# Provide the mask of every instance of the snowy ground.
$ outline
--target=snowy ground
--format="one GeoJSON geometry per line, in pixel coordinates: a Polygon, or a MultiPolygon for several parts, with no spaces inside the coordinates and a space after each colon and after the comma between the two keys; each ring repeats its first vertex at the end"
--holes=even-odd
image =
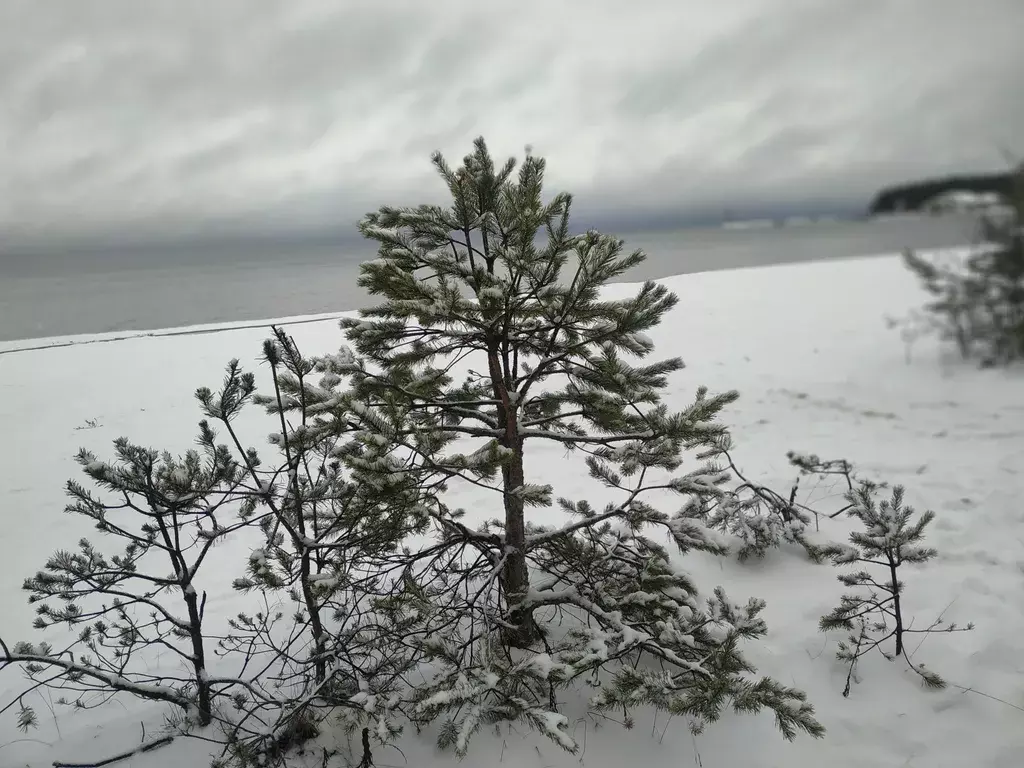
{"type": "MultiPolygon", "coordinates": [[[[653,337],[660,355],[680,354],[689,366],[672,383],[683,405],[699,384],[741,391],[741,400],[724,415],[735,432],[737,460],[748,475],[787,490],[795,475],[784,458],[788,448],[851,459],[869,476],[907,485],[909,503],[938,512],[928,542],[940,550],[940,558],[906,574],[906,603],[918,626],[937,618],[977,624],[974,632],[929,637],[914,655],[951,682],[947,691],[927,692],[903,665],[868,657],[849,699],[841,697],[845,672],[834,659],[835,639],[817,632],[817,618],[835,604],[842,590],[832,566],[813,566],[794,552],[778,551],[753,565],[695,555],[685,561],[704,589],[722,583],[735,601],[752,594],[767,599],[768,639],[746,650],[762,672],[807,691],[828,731],[824,740],[781,741],[769,716],[728,716],[695,739],[682,723],[642,714],[632,732],[590,719],[580,703],[566,713],[578,718],[574,735],[586,748],[573,757],[520,728],[479,734],[465,764],[475,766],[622,768],[777,766],[808,768],[1019,766],[1024,749],[1024,510],[1024,381],[1018,372],[978,371],[943,354],[932,340],[919,341],[908,356],[897,332],[885,328],[884,319],[920,303],[922,294],[894,257],[687,275],[666,280],[683,301],[653,337]]],[[[30,351],[5,351],[41,342],[0,344],[0,417],[7,439],[0,441],[0,569],[0,633],[8,639],[43,639],[30,628],[32,612],[18,586],[57,547],[73,545],[90,528],[63,513],[62,482],[78,473],[70,457],[82,445],[106,458],[117,435],[180,453],[190,447],[199,415],[191,394],[197,386],[218,384],[226,360],[236,356],[253,368],[266,329],[252,328],[135,338],[30,351]]],[[[52,760],[99,760],[159,731],[164,708],[125,697],[92,711],[40,710],[40,728],[25,735],[15,730],[12,712],[0,717],[0,767],[47,766],[52,760]]],[[[402,740],[399,750],[377,748],[377,765],[430,768],[448,763],[427,736],[402,740]]],[[[180,739],[168,747],[118,764],[154,768],[207,764],[208,744],[180,739]]],[[[531,460],[538,481],[553,481],[558,495],[584,497],[589,480],[565,472],[561,450],[531,460]]],[[[335,349],[341,340],[334,321],[293,324],[291,330],[306,354],[335,349]]],[[[210,607],[226,612],[240,608],[228,582],[241,571],[241,553],[221,558],[224,580],[210,607]]],[[[810,490],[810,500],[835,509],[839,488],[824,484],[810,490]]],[[[10,670],[0,679],[0,701],[6,701],[21,682],[10,670]]],[[[243,427],[258,445],[270,427],[257,416],[243,427]]],[[[835,521],[824,532],[845,539],[846,521],[835,521]]]]}

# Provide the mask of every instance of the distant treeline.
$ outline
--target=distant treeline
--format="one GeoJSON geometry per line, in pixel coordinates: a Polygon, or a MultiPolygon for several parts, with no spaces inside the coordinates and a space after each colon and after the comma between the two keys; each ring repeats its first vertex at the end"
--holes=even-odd
{"type": "Polygon", "coordinates": [[[913,182],[887,188],[880,191],[872,201],[868,210],[869,215],[918,210],[928,200],[949,190],[965,190],[978,193],[997,192],[1006,197],[1011,196],[1012,178],[1009,172],[954,176],[913,182]]]}

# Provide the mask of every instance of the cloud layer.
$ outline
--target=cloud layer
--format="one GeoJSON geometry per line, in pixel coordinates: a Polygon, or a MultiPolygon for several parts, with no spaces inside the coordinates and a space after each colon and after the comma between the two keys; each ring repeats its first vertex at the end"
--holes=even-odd
{"type": "Polygon", "coordinates": [[[878,185],[916,175],[1000,167],[1000,146],[1024,154],[1024,101],[1019,98],[1024,62],[1024,2],[1017,0],[738,0],[717,4],[699,0],[406,1],[121,0],[87,3],[70,0],[0,0],[0,236],[11,241],[115,233],[134,236],[244,229],[296,231],[348,223],[383,202],[417,202],[436,193],[427,157],[435,148],[459,158],[482,133],[498,155],[519,154],[527,142],[549,159],[551,185],[574,190],[581,206],[593,211],[688,212],[765,204],[865,200],[878,185]]]}

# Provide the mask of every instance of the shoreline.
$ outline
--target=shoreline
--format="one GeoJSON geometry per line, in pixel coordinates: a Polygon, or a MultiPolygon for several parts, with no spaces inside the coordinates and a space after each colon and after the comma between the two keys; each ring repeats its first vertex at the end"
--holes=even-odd
{"type": "MultiPolygon", "coordinates": [[[[117,342],[145,338],[161,338],[199,335],[264,328],[274,325],[291,326],[333,321],[358,313],[359,307],[334,312],[285,316],[278,318],[198,324],[149,329],[133,329],[96,333],[23,338],[0,341],[0,357],[20,352],[44,351],[85,345],[117,342]]],[[[763,270],[789,270],[812,267],[822,267],[839,262],[899,258],[900,254],[892,251],[845,257],[834,257],[811,261],[783,262],[763,265],[741,266],[678,273],[652,279],[656,282],[709,273],[744,272],[763,270]]],[[[922,250],[931,254],[957,254],[978,246],[963,245],[922,250]]],[[[644,280],[632,280],[610,284],[617,287],[640,286],[644,280]]]]}
{"type": "MultiPolygon", "coordinates": [[[[77,337],[106,338],[203,325],[218,326],[261,323],[269,317],[290,318],[331,315],[364,305],[368,297],[358,285],[358,262],[323,260],[314,253],[302,253],[287,257],[242,262],[226,257],[195,264],[153,263],[154,268],[122,269],[120,261],[74,259],[75,267],[56,262],[31,272],[8,271],[0,258],[0,303],[5,322],[0,323],[0,350],[40,346],[77,337]]],[[[923,251],[969,244],[974,230],[960,217],[940,217],[924,221],[856,222],[820,229],[814,226],[755,230],[692,230],[676,232],[642,232],[626,235],[626,247],[646,250],[650,259],[622,278],[632,282],[686,274],[897,253],[908,247],[923,251]]]]}
{"type": "Polygon", "coordinates": [[[22,339],[0,342],[0,356],[20,352],[41,351],[93,344],[108,343],[146,338],[157,338],[200,335],[281,326],[299,325],[340,319],[348,315],[353,314],[359,310],[346,310],[333,313],[292,316],[282,318],[195,325],[146,330],[130,330],[101,333],[22,339]],[[27,346],[14,346],[22,343],[27,346]]]}

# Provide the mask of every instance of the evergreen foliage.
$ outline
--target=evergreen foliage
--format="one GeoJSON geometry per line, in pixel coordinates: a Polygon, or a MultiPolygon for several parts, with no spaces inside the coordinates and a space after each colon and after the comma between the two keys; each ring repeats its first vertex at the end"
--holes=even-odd
{"type": "Polygon", "coordinates": [[[195,393],[206,417],[200,429],[211,432],[210,422],[220,425],[229,437],[253,493],[239,509],[240,517],[259,531],[262,541],[248,556],[245,576],[233,581],[236,591],[260,594],[261,610],[240,614],[230,621],[230,632],[218,642],[218,655],[231,659],[266,659],[231,697],[237,714],[231,718],[227,749],[238,763],[265,764],[266,759],[284,759],[287,753],[319,733],[323,720],[330,716],[348,731],[362,730],[365,739],[371,722],[382,741],[401,732],[394,709],[409,685],[405,677],[418,658],[404,644],[404,625],[386,610],[386,602],[407,565],[400,546],[403,539],[422,531],[428,519],[419,501],[422,494],[416,474],[404,471],[404,461],[380,435],[352,426],[346,417],[352,404],[345,386],[347,376],[358,367],[346,346],[334,354],[306,359],[289,336],[278,328],[263,347],[263,360],[270,368],[272,388],[266,395],[255,392],[255,377],[232,360],[217,394],[204,387],[195,393]],[[268,438],[280,459],[265,467],[255,450],[244,448],[236,428],[236,419],[249,401],[264,408],[280,429],[268,438]]]}
{"type": "Polygon", "coordinates": [[[854,506],[848,502],[849,493],[860,487],[875,489],[886,487],[861,478],[856,472],[853,465],[845,459],[824,460],[816,455],[791,451],[787,453],[788,462],[799,471],[799,475],[786,494],[749,478],[737,466],[732,456],[730,435],[724,434],[717,439],[715,446],[700,454],[700,458],[721,457],[731,473],[732,482],[716,494],[694,493],[684,505],[684,514],[735,538],[737,542],[732,547],[741,562],[753,557],[764,558],[770,550],[789,544],[799,545],[814,564],[824,562],[829,541],[818,536],[822,519],[834,519],[850,511],[854,506]],[[823,511],[807,497],[827,478],[838,478],[845,487],[841,495],[846,502],[837,510],[823,511]],[[801,479],[805,477],[815,477],[819,482],[801,494],[801,479]]]}
{"type": "Polygon", "coordinates": [[[859,659],[877,648],[890,660],[902,656],[929,688],[944,688],[946,683],[937,674],[912,661],[906,650],[906,635],[913,633],[951,632],[960,630],[955,624],[942,623],[941,618],[926,628],[914,630],[907,622],[903,603],[904,585],[899,579],[898,570],[903,564],[923,564],[937,555],[936,550],[922,545],[925,530],[936,516],[930,510],[917,517],[913,508],[904,504],[904,488],[899,486],[894,487],[890,499],[879,502],[875,500],[876,486],[862,484],[848,494],[849,507],[848,515],[858,520],[864,528],[850,533],[850,545],[829,545],[823,552],[837,565],[862,564],[882,570],[885,575],[880,578],[867,569],[839,575],[839,582],[858,591],[843,595],[838,606],[820,619],[821,631],[846,630],[849,634],[847,640],[839,643],[837,658],[849,665],[843,696],[848,696],[859,659]],[[881,646],[891,639],[895,650],[887,652],[881,646]]]}
{"type": "Polygon", "coordinates": [[[1012,362],[1024,358],[1024,163],[1011,173],[1013,184],[1007,215],[988,215],[982,218],[980,232],[983,246],[965,259],[939,259],[905,251],[904,262],[918,277],[932,298],[924,307],[924,313],[912,316],[904,323],[904,332],[909,338],[925,330],[935,330],[944,339],[955,341],[963,358],[976,357],[986,366],[1012,362]]]}
{"type": "MultiPolygon", "coordinates": [[[[715,494],[693,493],[684,506],[684,515],[705,522],[709,527],[735,537],[739,544],[733,548],[741,562],[753,557],[764,558],[770,549],[781,547],[785,543],[800,545],[812,562],[820,563],[823,559],[820,545],[814,541],[820,515],[818,511],[799,500],[799,477],[786,494],[748,478],[737,466],[731,454],[731,442],[729,434],[724,434],[701,457],[722,457],[734,480],[731,486],[715,494]],[[815,532],[809,529],[812,519],[815,524],[815,532]]],[[[819,467],[806,465],[793,453],[789,453],[790,462],[801,469],[801,474],[821,474],[819,467]]]]}
{"type": "Polygon", "coordinates": [[[288,752],[317,734],[328,715],[348,730],[362,730],[365,745],[371,722],[380,741],[401,731],[393,710],[410,686],[404,677],[418,658],[403,644],[403,621],[387,608],[387,599],[409,566],[399,543],[424,528],[427,518],[417,501],[422,494],[416,475],[404,473],[391,445],[374,433],[346,427],[343,382],[353,363],[348,350],[310,360],[303,357],[289,337],[277,329],[263,347],[273,383],[270,394],[257,394],[254,377],[232,360],[218,391],[202,388],[195,393],[206,418],[199,424],[198,448],[179,458],[117,440],[117,461],[107,464],[83,449],[77,459],[102,494],[69,481],[70,511],[91,518],[101,532],[125,541],[124,553],[107,557],[84,539],[75,553],[60,551],[25,586],[38,611],[37,629],[61,623],[85,625],[76,643],[60,653],[44,643],[0,644],[0,666],[21,665],[34,684],[3,708],[17,706],[22,727],[33,727],[37,718],[25,695],[43,686],[76,692],[75,706],[92,706],[118,692],[174,704],[182,714],[170,718],[179,731],[213,725],[220,732],[203,736],[223,744],[225,764],[282,765],[288,752]],[[226,634],[207,629],[206,592],[198,589],[199,570],[223,539],[255,536],[257,544],[244,564],[246,575],[234,581],[235,590],[259,595],[251,610],[229,619],[226,634]],[[269,438],[281,461],[264,464],[255,449],[244,447],[236,425],[239,415],[252,404],[263,406],[280,428],[269,438]],[[155,652],[171,650],[180,663],[151,668],[155,652]],[[229,444],[218,444],[213,424],[224,430],[229,444]],[[233,671],[233,675],[210,674],[208,664],[233,671]],[[190,671],[184,680],[178,671],[182,663],[190,671]]]}
{"type": "Polygon", "coordinates": [[[954,191],[968,191],[976,193],[995,193],[1008,198],[1013,194],[1014,180],[1012,171],[990,174],[957,175],[947,177],[921,180],[885,188],[879,191],[868,206],[868,215],[878,215],[921,210],[926,203],[945,192],[954,191]]]}
{"type": "Polygon", "coordinates": [[[211,688],[206,670],[209,648],[203,628],[207,592],[197,589],[199,570],[218,542],[237,528],[229,500],[242,484],[241,472],[225,447],[215,445],[210,434],[200,435],[200,448],[178,458],[136,445],[121,437],[115,443],[116,461],[104,462],[83,448],[76,457],[84,472],[105,495],[97,495],[75,480],[66,484],[72,501],[66,511],[92,519],[99,533],[122,540],[124,551],[107,557],[85,538],[80,541],[77,551],[58,550],[24,586],[37,610],[36,629],[44,629],[54,624],[83,625],[76,642],[58,654],[47,646],[19,643],[5,661],[20,657],[33,680],[44,681],[43,672],[56,673],[42,684],[74,693],[73,698],[61,700],[82,708],[116,690],[176,704],[205,726],[212,718],[211,688]],[[154,645],[169,651],[191,671],[180,685],[146,668],[141,651],[154,645]]]}

